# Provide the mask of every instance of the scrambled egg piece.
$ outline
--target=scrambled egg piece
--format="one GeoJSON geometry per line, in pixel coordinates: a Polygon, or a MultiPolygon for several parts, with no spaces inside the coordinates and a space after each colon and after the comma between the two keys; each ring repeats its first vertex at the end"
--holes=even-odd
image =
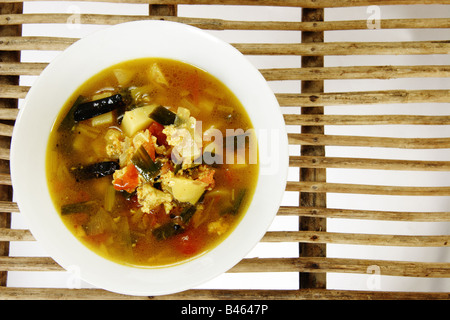
{"type": "Polygon", "coordinates": [[[228,230],[229,226],[229,222],[228,224],[222,216],[220,219],[209,223],[208,226],[208,232],[211,233],[216,233],[217,235],[221,235],[225,233],[228,230]]]}
{"type": "Polygon", "coordinates": [[[106,151],[108,155],[112,158],[119,158],[123,150],[123,137],[122,133],[118,130],[114,129],[109,129],[106,134],[105,137],[107,143],[106,147],[106,151]]]}
{"type": "MultiPolygon", "coordinates": [[[[144,130],[136,134],[133,138],[133,143],[134,151],[138,149],[143,143],[147,143],[150,142],[150,134],[148,130],[144,130]]],[[[153,143],[153,140],[152,141],[153,143]]]]}
{"type": "Polygon", "coordinates": [[[143,184],[137,188],[137,195],[139,203],[142,204],[141,211],[148,213],[153,209],[163,203],[166,213],[169,213],[173,206],[172,201],[172,196],[169,194],[154,188],[149,184],[143,184]]]}
{"type": "Polygon", "coordinates": [[[182,169],[190,168],[194,164],[194,160],[201,156],[202,152],[202,135],[195,131],[196,124],[196,120],[194,117],[190,117],[187,121],[181,125],[169,125],[164,128],[163,133],[166,135],[168,144],[174,147],[172,152],[175,152],[175,156],[180,157],[182,161],[182,169]]]}

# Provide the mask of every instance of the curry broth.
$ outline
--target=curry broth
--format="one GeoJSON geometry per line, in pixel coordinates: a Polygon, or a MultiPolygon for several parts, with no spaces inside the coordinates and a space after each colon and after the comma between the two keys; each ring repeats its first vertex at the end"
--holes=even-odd
{"type": "MultiPolygon", "coordinates": [[[[56,120],[50,136],[47,153],[47,172],[48,186],[54,203],[66,225],[76,237],[92,250],[102,256],[119,263],[144,266],[163,266],[182,262],[204,253],[216,246],[231,233],[247,210],[255,190],[259,167],[258,163],[232,164],[223,163],[203,164],[180,170],[174,175],[185,175],[190,179],[202,180],[202,168],[208,175],[208,187],[195,205],[194,214],[187,219],[183,214],[186,207],[174,198],[174,204],[167,203],[145,210],[135,194],[115,189],[116,173],[90,179],[81,178],[74,174],[74,168],[83,168],[91,164],[111,160],[111,155],[106,151],[108,144],[106,137],[111,130],[122,134],[119,110],[110,111],[114,121],[94,125],[94,118],[65,125],[74,106],[81,101],[90,101],[120,93],[125,99],[125,108],[132,109],[152,104],[164,106],[173,111],[182,108],[189,110],[190,116],[201,122],[203,132],[210,127],[219,130],[225,136],[225,129],[241,129],[246,132],[253,127],[243,107],[231,91],[211,75],[193,66],[177,61],[158,58],[146,58],[125,62],[111,67],[94,76],[80,87],[66,103],[56,120]],[[154,232],[166,226],[179,227],[171,236],[154,232]],[[184,224],[177,224],[181,217],[185,219],[184,224]],[[158,69],[156,73],[151,67],[156,65],[158,69]]],[[[150,181],[152,189],[161,189],[161,174],[150,181]]],[[[163,168],[175,164],[157,154],[163,168]]],[[[173,147],[165,143],[166,154],[173,147]]]]}

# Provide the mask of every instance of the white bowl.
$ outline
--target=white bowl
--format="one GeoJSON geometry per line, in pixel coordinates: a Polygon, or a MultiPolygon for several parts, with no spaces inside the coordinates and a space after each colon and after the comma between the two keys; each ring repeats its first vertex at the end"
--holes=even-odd
{"type": "Polygon", "coordinates": [[[16,120],[11,147],[11,173],[14,195],[21,212],[27,219],[31,232],[52,258],[65,269],[76,270],[81,279],[95,286],[118,293],[137,295],[157,295],[173,293],[192,288],[225,272],[241,260],[260,240],[270,225],[278,209],[285,189],[288,164],[288,145],[284,122],[275,96],[258,70],[238,51],[230,45],[199,29],[178,23],[159,21],[137,21],[118,25],[104,29],[78,41],[63,52],[45,69],[30,90],[16,120]],[[231,235],[213,250],[193,260],[174,266],[159,268],[145,268],[125,266],[103,258],[88,249],[72,235],[63,223],[53,204],[48,191],[45,170],[46,150],[50,131],[60,109],[76,89],[93,75],[114,64],[142,57],[166,57],[189,63],[205,70],[216,77],[231,89],[246,109],[256,130],[259,142],[260,172],[254,197],[246,214],[231,235]]]}

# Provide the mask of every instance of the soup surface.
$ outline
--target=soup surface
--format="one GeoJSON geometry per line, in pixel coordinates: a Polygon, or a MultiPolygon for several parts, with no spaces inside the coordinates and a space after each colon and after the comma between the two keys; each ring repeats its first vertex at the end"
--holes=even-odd
{"type": "Polygon", "coordinates": [[[48,186],[54,203],[66,225],[78,239],[98,254],[119,263],[143,266],[163,266],[182,262],[204,253],[220,243],[236,226],[247,210],[255,189],[259,170],[257,144],[250,120],[244,109],[232,92],[213,76],[189,64],[163,58],[146,58],[124,62],[104,70],[89,80],[77,90],[62,109],[51,132],[47,154],[47,172],[48,186]]]}

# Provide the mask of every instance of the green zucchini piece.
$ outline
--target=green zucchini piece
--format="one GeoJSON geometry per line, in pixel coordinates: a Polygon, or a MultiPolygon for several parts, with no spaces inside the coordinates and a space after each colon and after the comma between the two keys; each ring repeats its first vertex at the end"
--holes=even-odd
{"type": "Polygon", "coordinates": [[[120,94],[116,94],[109,97],[104,98],[79,104],[73,114],[74,121],[77,122],[92,118],[99,115],[106,113],[124,106],[125,104],[120,94]]]}
{"type": "Polygon", "coordinates": [[[96,201],[87,201],[83,202],[75,203],[63,205],[61,207],[61,215],[66,215],[71,214],[85,212],[83,213],[88,213],[93,210],[96,205],[96,201]]]}
{"type": "Polygon", "coordinates": [[[187,205],[182,211],[180,214],[180,216],[184,224],[188,224],[190,220],[195,213],[197,209],[198,208],[194,205],[187,205]]]}
{"type": "Polygon", "coordinates": [[[158,106],[150,113],[149,117],[153,119],[155,121],[163,125],[169,125],[174,124],[176,116],[177,115],[173,112],[162,106],[158,106]]]}
{"type": "Polygon", "coordinates": [[[158,241],[165,240],[173,236],[180,234],[184,232],[184,228],[180,225],[176,223],[172,222],[169,222],[159,227],[154,229],[152,233],[158,241]]]}
{"type": "Polygon", "coordinates": [[[120,169],[120,164],[116,161],[106,161],[87,165],[82,165],[78,167],[71,168],[70,170],[77,180],[85,180],[97,178],[101,178],[113,174],[116,170],[120,169]]]}
{"type": "Polygon", "coordinates": [[[76,122],[74,118],[75,111],[79,108],[77,107],[86,99],[82,96],[78,96],[74,103],[70,109],[61,122],[57,130],[60,132],[61,131],[69,131],[72,129],[76,122]]]}
{"type": "Polygon", "coordinates": [[[133,156],[131,160],[140,174],[142,175],[145,180],[149,182],[153,178],[159,175],[162,164],[158,161],[154,162],[143,146],[141,145],[138,149],[133,156]]]}
{"type": "Polygon", "coordinates": [[[237,215],[241,206],[243,200],[246,194],[247,190],[248,189],[240,189],[237,194],[234,201],[231,206],[227,207],[221,211],[221,213],[222,215],[227,214],[237,215]]]}
{"type": "Polygon", "coordinates": [[[187,204],[182,210],[179,216],[181,219],[180,223],[172,221],[162,225],[152,231],[153,235],[155,236],[157,240],[165,240],[173,236],[183,233],[190,220],[195,213],[197,209],[196,205],[191,205],[187,204]]]}

